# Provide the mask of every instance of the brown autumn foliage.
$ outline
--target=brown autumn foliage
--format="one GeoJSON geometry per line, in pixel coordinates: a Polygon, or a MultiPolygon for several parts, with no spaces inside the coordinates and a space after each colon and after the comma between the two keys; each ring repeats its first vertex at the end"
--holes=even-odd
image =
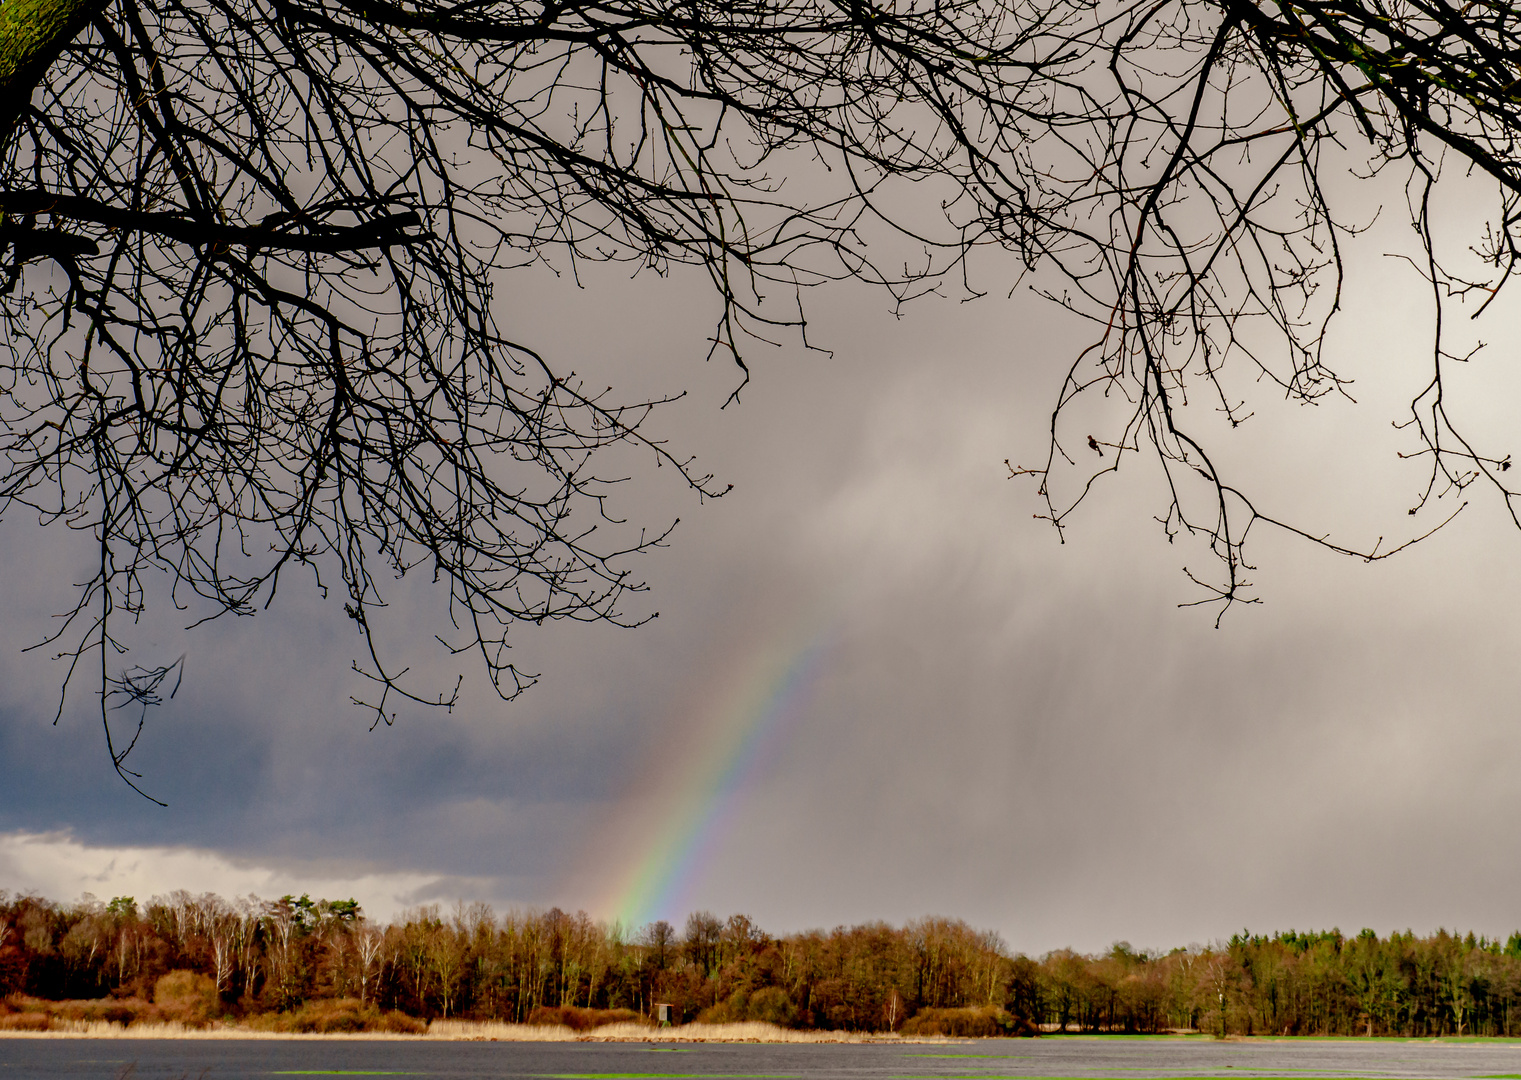
{"type": "Polygon", "coordinates": [[[1057,950],[1036,958],[1015,953],[997,936],[952,919],[925,918],[897,927],[880,923],[771,936],[745,916],[692,915],[681,930],[661,921],[632,932],[559,910],[498,914],[481,904],[418,908],[388,926],[369,922],[354,901],[224,899],[178,892],[140,906],[130,898],[61,905],[36,897],[0,895],[0,1030],[40,1030],[69,1021],[207,1024],[228,1019],[262,1030],[328,1032],[376,1030],[420,1031],[435,1017],[562,1025],[576,1031],[650,1017],[657,1002],[672,1005],[677,1022],[764,1022],[791,1028],[959,1036],[1188,1030],[1250,1034],[1521,1035],[1521,933],[1504,941],[1439,931],[1431,936],[1323,933],[1238,934],[1229,941],[1151,953],[1120,943],[1100,955],[1057,950]]]}
{"type": "Polygon", "coordinates": [[[153,1001],[165,1019],[191,1027],[203,1027],[222,1014],[221,1004],[214,979],[192,970],[179,969],[162,976],[155,982],[153,1001]]]}
{"type": "Polygon", "coordinates": [[[988,1037],[1035,1034],[1025,1025],[1020,1025],[1016,1018],[1004,1010],[991,1006],[943,1009],[925,1008],[906,1021],[900,1030],[902,1034],[918,1036],[988,1037]]]}
{"type": "Polygon", "coordinates": [[[107,1022],[125,1026],[135,1023],[160,1024],[167,1018],[155,1004],[136,997],[53,1001],[15,993],[0,1003],[0,1030],[47,1030],[60,1022],[71,1023],[107,1022]]]}
{"type": "Polygon", "coordinates": [[[293,1011],[264,1013],[251,1018],[249,1025],[253,1030],[309,1034],[335,1034],[365,1032],[387,1032],[403,1034],[423,1034],[427,1028],[426,1021],[395,1011],[383,1011],[372,1004],[366,1005],[353,998],[320,999],[304,1003],[293,1011]]]}
{"type": "Polygon", "coordinates": [[[53,1020],[46,1011],[34,1010],[0,1016],[0,1031],[44,1031],[49,1030],[53,1020]]]}
{"type": "Polygon", "coordinates": [[[575,1031],[584,1031],[615,1023],[637,1023],[645,1020],[640,1014],[625,1008],[603,1009],[580,1008],[573,1006],[539,1006],[533,1009],[526,1021],[529,1025],[563,1026],[575,1031]]]}

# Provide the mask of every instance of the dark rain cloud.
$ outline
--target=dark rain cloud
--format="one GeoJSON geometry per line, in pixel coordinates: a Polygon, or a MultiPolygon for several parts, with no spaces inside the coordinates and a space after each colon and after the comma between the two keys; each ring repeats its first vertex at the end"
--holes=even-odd
{"type": "MultiPolygon", "coordinates": [[[[774,930],[940,912],[1000,930],[1015,948],[1169,946],[1252,928],[1464,925],[1495,934],[1514,929],[1516,760],[1517,538],[1482,507],[1401,560],[1366,567],[1263,532],[1255,578],[1267,604],[1230,613],[1218,631],[1178,568],[1199,550],[1164,540],[1155,475],[1140,461],[1102,488],[1062,543],[1036,513],[1031,485],[1008,479],[1002,460],[1039,461],[1053,393],[1077,331],[1039,301],[921,302],[899,322],[860,289],[817,293],[811,335],[834,353],[758,347],[742,404],[719,409],[739,375],[722,361],[700,362],[705,309],[684,280],[628,282],[592,271],[590,289],[537,280],[514,293],[507,314],[592,380],[634,395],[692,391],[656,420],[674,447],[697,453],[735,492],[704,506],[638,457],[621,508],[647,522],[683,518],[668,547],[637,562],[660,618],[636,631],[570,626],[514,631],[519,662],[545,679],[515,704],[496,702],[472,673],[454,713],[408,710],[388,729],[349,704],[358,642],[340,607],[291,580],[275,610],[181,635],[167,618],[141,631],[140,658],[188,652],[181,694],[153,715],[133,762],[169,809],[148,805],[113,779],[83,693],[49,726],[59,665],[18,648],[39,636],[81,554],[47,530],[7,523],[0,703],[0,831],[62,831],[97,846],[183,845],[262,865],[423,875],[404,902],[445,895],[578,907],[594,901],[564,884],[596,878],[595,834],[618,820],[624,792],[683,780],[660,772],[662,741],[699,684],[719,678],[753,634],[823,624],[834,641],[802,720],[751,785],[689,899],[721,912],[745,910],[774,930]]],[[[1280,506],[1375,538],[1420,479],[1394,458],[1387,426],[1400,389],[1286,420],[1267,404],[1234,459],[1280,506]]],[[[428,644],[439,627],[437,599],[411,580],[396,587],[393,635],[420,674],[447,687],[456,665],[428,644]]],[[[1409,330],[1394,319],[1342,348],[1371,378],[1409,330]]]]}

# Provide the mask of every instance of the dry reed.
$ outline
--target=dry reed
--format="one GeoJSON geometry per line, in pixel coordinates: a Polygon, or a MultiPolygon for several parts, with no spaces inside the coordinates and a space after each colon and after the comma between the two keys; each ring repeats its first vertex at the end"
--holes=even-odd
{"type": "Polygon", "coordinates": [[[260,1031],[233,1024],[220,1024],[199,1028],[176,1023],[140,1023],[127,1026],[105,1021],[75,1021],[54,1019],[48,1031],[0,1030],[0,1038],[70,1038],[238,1040],[386,1040],[432,1039],[441,1041],[562,1042],[583,1041],[614,1042],[866,1043],[875,1042],[945,1042],[941,1037],[904,1038],[896,1035],[786,1029],[765,1023],[692,1024],[663,1028],[637,1023],[611,1024],[580,1033],[564,1026],[452,1020],[435,1020],[424,1035],[381,1032],[307,1033],[260,1031]]]}
{"type": "Polygon", "coordinates": [[[800,1043],[858,1043],[882,1041],[901,1041],[898,1036],[835,1031],[793,1030],[762,1022],[744,1022],[717,1024],[696,1023],[662,1028],[640,1023],[615,1023],[577,1032],[563,1026],[534,1026],[496,1022],[442,1020],[431,1023],[426,1038],[514,1041],[708,1042],[800,1043]]]}

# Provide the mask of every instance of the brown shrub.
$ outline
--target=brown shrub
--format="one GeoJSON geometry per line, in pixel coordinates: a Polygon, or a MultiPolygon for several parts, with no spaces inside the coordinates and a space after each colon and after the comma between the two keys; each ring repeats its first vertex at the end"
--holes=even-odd
{"type": "Polygon", "coordinates": [[[402,1034],[425,1034],[428,1029],[427,1021],[419,1019],[398,1011],[393,1010],[383,1014],[374,1030],[402,1034]]]}
{"type": "Polygon", "coordinates": [[[354,1033],[374,1031],[422,1035],[427,1029],[426,1022],[395,1012],[383,1013],[374,1005],[362,1005],[356,998],[313,1000],[290,1012],[268,1013],[252,1018],[248,1025],[255,1030],[298,1033],[354,1033]]]}
{"type": "Polygon", "coordinates": [[[764,987],[751,993],[743,989],[737,990],[728,998],[700,1012],[694,1022],[701,1024],[724,1024],[750,1022],[768,1023],[781,1027],[792,1027],[797,1021],[797,1009],[787,992],[779,987],[764,987]]]}
{"type": "Polygon", "coordinates": [[[730,1024],[742,1022],[744,1018],[744,1011],[742,1002],[737,1009],[733,995],[732,997],[701,1010],[694,1019],[692,1023],[704,1025],[730,1024]]]}
{"type": "Polygon", "coordinates": [[[139,998],[72,1000],[45,1003],[46,1010],[58,1017],[72,1021],[117,1023],[126,1026],[135,1022],[154,1023],[161,1022],[164,1018],[162,1011],[155,1006],[139,998]]]}
{"type": "Polygon", "coordinates": [[[175,970],[159,978],[154,985],[153,1001],[165,1020],[177,1021],[188,1026],[204,1026],[222,1012],[215,982],[210,977],[190,970],[175,970]]]}
{"type": "Polygon", "coordinates": [[[527,1024],[539,1026],[565,1026],[576,1032],[615,1023],[639,1023],[645,1020],[640,1014],[626,1009],[589,1009],[570,1006],[549,1007],[539,1006],[532,1010],[527,1019],[527,1024]]]}
{"type": "Polygon", "coordinates": [[[290,1015],[290,1030],[305,1033],[355,1033],[367,1030],[373,1021],[378,1019],[378,1011],[372,1007],[367,1008],[355,999],[329,999],[309,1002],[290,1015]]]}
{"type": "Polygon", "coordinates": [[[43,1012],[34,1012],[29,1011],[12,1013],[0,1017],[0,1030],[13,1031],[47,1031],[52,1023],[49,1015],[43,1012]]]}
{"type": "Polygon", "coordinates": [[[927,1008],[921,1010],[902,1025],[900,1034],[914,1036],[941,1035],[959,1037],[993,1037],[1030,1034],[1029,1025],[1001,1009],[987,1006],[960,1008],[927,1008]]]}
{"type": "Polygon", "coordinates": [[[125,1026],[136,1022],[157,1023],[166,1019],[159,1008],[139,998],[111,998],[52,1001],[21,995],[13,995],[0,1004],[0,1030],[47,1030],[49,1026],[57,1026],[56,1021],[113,1023],[125,1026]]]}

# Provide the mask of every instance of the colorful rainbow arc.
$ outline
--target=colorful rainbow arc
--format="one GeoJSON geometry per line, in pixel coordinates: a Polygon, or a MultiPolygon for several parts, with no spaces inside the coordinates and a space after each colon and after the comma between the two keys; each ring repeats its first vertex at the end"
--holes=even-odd
{"type": "Polygon", "coordinates": [[[730,832],[745,796],[774,760],[804,710],[829,650],[826,635],[820,634],[780,657],[752,654],[727,683],[732,688],[717,695],[716,705],[683,752],[671,793],[658,801],[658,818],[647,843],[635,847],[637,855],[619,877],[610,902],[600,906],[630,930],[660,918],[675,918],[690,900],[730,832]]]}

